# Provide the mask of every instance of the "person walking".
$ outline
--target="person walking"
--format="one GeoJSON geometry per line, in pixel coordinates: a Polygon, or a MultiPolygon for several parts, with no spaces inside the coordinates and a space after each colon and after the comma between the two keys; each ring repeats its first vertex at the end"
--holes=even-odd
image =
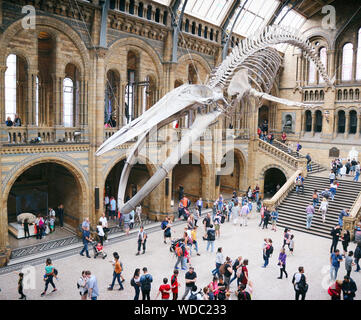
{"type": "Polygon", "coordinates": [[[330,253],[336,251],[339,240],[341,234],[341,230],[339,225],[338,225],[334,227],[331,232],[332,240],[331,248],[330,249],[330,253]]]}
{"type": "Polygon", "coordinates": [[[116,220],[116,201],[114,197],[112,196],[110,199],[110,204],[109,202],[110,210],[109,217],[110,221],[112,219],[116,220]]]}
{"type": "Polygon", "coordinates": [[[324,197],[322,200],[318,210],[319,213],[321,210],[322,214],[322,220],[324,224],[326,220],[326,215],[328,208],[328,202],[326,198],[324,197]]]}
{"type": "Polygon", "coordinates": [[[338,217],[338,223],[342,229],[343,226],[343,219],[344,217],[348,217],[349,215],[349,209],[346,209],[342,210],[338,217]]]}
{"type": "Polygon", "coordinates": [[[338,249],[336,249],[335,252],[332,253],[330,257],[330,265],[331,263],[330,272],[330,277],[332,281],[336,281],[337,277],[338,270],[340,266],[340,262],[343,261],[342,257],[340,254],[338,249]]]}
{"type": "Polygon", "coordinates": [[[59,226],[62,228],[64,225],[64,208],[63,204],[60,204],[57,209],[57,210],[56,214],[59,220],[59,226]]]}
{"type": "Polygon", "coordinates": [[[99,292],[97,280],[95,276],[91,274],[91,271],[86,271],[86,275],[88,279],[87,281],[88,295],[91,300],[97,300],[99,296],[99,292]]]}
{"type": "Polygon", "coordinates": [[[306,156],[307,162],[307,172],[308,172],[312,171],[312,167],[311,162],[312,161],[311,157],[309,153],[308,152],[306,156]]]}
{"type": "Polygon", "coordinates": [[[161,299],[164,300],[169,300],[171,289],[170,285],[168,284],[168,280],[167,278],[163,278],[163,283],[164,284],[160,285],[159,290],[157,294],[155,299],[157,299],[159,295],[161,295],[161,299]]]}
{"type": "Polygon", "coordinates": [[[97,226],[97,234],[99,238],[99,241],[103,247],[105,233],[104,232],[103,228],[102,223],[100,220],[97,226]]]}
{"type": "Polygon", "coordinates": [[[266,206],[264,210],[263,225],[262,229],[268,229],[268,226],[269,220],[271,216],[270,212],[266,206]]]}
{"type": "Polygon", "coordinates": [[[355,272],[359,272],[361,268],[360,269],[359,261],[361,258],[361,242],[358,242],[354,253],[354,260],[356,267],[356,268],[355,272]]]}
{"type": "Polygon", "coordinates": [[[153,278],[148,272],[148,270],[145,266],[143,269],[143,274],[140,279],[141,288],[142,294],[142,300],[150,300],[151,283],[153,282],[153,278]]]}
{"type": "Polygon", "coordinates": [[[138,251],[136,255],[139,255],[140,253],[141,247],[143,247],[143,252],[141,253],[145,254],[146,247],[147,235],[145,231],[143,226],[141,226],[139,231],[138,234],[138,238],[137,236],[138,242],[138,251]]]}
{"type": "Polygon", "coordinates": [[[286,260],[287,254],[286,256],[285,250],[286,249],[282,248],[278,258],[278,265],[280,268],[280,277],[279,275],[278,279],[282,279],[283,273],[285,274],[286,278],[288,278],[288,275],[286,271],[286,260]]]}
{"type": "Polygon", "coordinates": [[[211,248],[211,252],[214,252],[214,243],[216,238],[215,237],[215,230],[212,223],[210,226],[207,231],[207,236],[206,241],[207,239],[207,245],[206,250],[207,252],[209,248],[211,248]]]}
{"type": "Polygon", "coordinates": [[[191,234],[192,244],[194,245],[197,256],[200,256],[198,247],[197,236],[197,231],[198,227],[196,225],[191,232],[191,234]]]}
{"type": "Polygon", "coordinates": [[[52,264],[52,262],[50,258],[49,257],[46,261],[45,272],[44,278],[45,282],[45,288],[43,292],[42,291],[41,296],[43,296],[45,295],[48,288],[48,285],[51,284],[53,288],[52,292],[58,291],[53,281],[53,278],[56,277],[57,273],[56,269],[55,268],[52,264]]]}
{"type": "Polygon", "coordinates": [[[238,222],[238,218],[240,214],[240,208],[238,202],[236,204],[235,202],[231,210],[232,221],[235,226],[238,222]]]}
{"type": "MultiPolygon", "coordinates": [[[[129,235],[130,227],[131,216],[130,213],[125,213],[122,215],[123,227],[126,235],[129,235]]],[[[121,225],[121,219],[119,222],[119,228],[121,225]]]]}
{"type": "Polygon", "coordinates": [[[346,300],[354,300],[355,294],[356,290],[357,292],[357,287],[355,281],[347,275],[343,277],[345,278],[344,279],[341,287],[343,294],[343,299],[346,300]]]}
{"type": "Polygon", "coordinates": [[[241,284],[245,286],[249,283],[249,279],[248,270],[247,265],[248,267],[248,259],[244,259],[240,267],[238,268],[237,273],[237,288],[241,284]]]}
{"type": "Polygon", "coordinates": [[[219,269],[223,263],[224,259],[222,251],[223,251],[222,247],[217,248],[216,259],[215,263],[216,267],[212,272],[213,275],[218,275],[218,278],[220,275],[219,269]]]}
{"type": "Polygon", "coordinates": [[[184,300],[188,294],[192,291],[192,289],[195,285],[197,279],[197,275],[195,271],[193,266],[191,266],[190,265],[189,270],[185,275],[185,283],[186,281],[185,287],[185,291],[183,297],[182,295],[182,300],[184,300]]]}
{"type": "Polygon", "coordinates": [[[312,203],[311,203],[307,206],[306,211],[307,216],[306,219],[306,229],[310,229],[311,227],[313,215],[315,212],[315,211],[314,207],[312,203]]]}
{"type": "Polygon", "coordinates": [[[107,237],[107,233],[111,230],[108,227],[108,222],[105,214],[103,211],[101,218],[100,216],[99,222],[103,223],[102,224],[102,226],[104,234],[104,238],[102,238],[106,241],[104,242],[108,242],[107,237]]]}
{"type": "Polygon", "coordinates": [[[250,210],[248,204],[244,204],[241,209],[240,213],[241,217],[241,221],[240,226],[245,225],[243,226],[247,226],[248,215],[250,212],[250,210]]]}
{"type": "Polygon", "coordinates": [[[26,220],[25,218],[23,222],[24,234],[25,238],[30,238],[29,225],[29,221],[26,217],[26,220]]]}
{"type": "Polygon", "coordinates": [[[356,173],[354,178],[353,181],[359,182],[358,181],[360,174],[361,170],[360,166],[360,162],[358,161],[356,166],[355,167],[355,173],[356,173]]]}
{"type": "Polygon", "coordinates": [[[179,271],[178,270],[174,270],[171,279],[171,284],[172,296],[173,294],[172,300],[177,300],[178,298],[178,288],[181,286],[179,282],[178,283],[178,279],[179,271]]]}
{"type": "Polygon", "coordinates": [[[224,270],[225,270],[224,273],[223,277],[225,286],[226,286],[227,291],[229,290],[230,280],[231,277],[233,273],[231,258],[227,256],[226,259],[224,270]]]}
{"type": "Polygon", "coordinates": [[[350,232],[348,230],[344,229],[343,229],[341,233],[341,240],[343,248],[343,256],[345,257],[347,253],[348,249],[348,246],[351,240],[350,232]]]}
{"type": "Polygon", "coordinates": [[[92,241],[91,237],[90,236],[89,228],[84,228],[86,229],[83,229],[82,239],[83,243],[83,248],[80,253],[81,256],[84,256],[84,251],[89,259],[90,257],[88,249],[88,243],[92,241]]]}
{"type": "Polygon", "coordinates": [[[88,279],[86,275],[86,271],[82,271],[81,276],[77,282],[77,287],[79,291],[81,298],[81,300],[87,300],[88,293],[87,282],[88,279]]]}
{"type": "Polygon", "coordinates": [[[294,237],[293,233],[290,237],[289,245],[290,255],[293,255],[295,245],[294,242],[294,237]]]}
{"type": "Polygon", "coordinates": [[[234,275],[232,279],[230,281],[230,285],[236,278],[237,280],[237,272],[239,268],[242,268],[242,256],[240,256],[236,258],[232,266],[233,272],[234,270],[234,275]]]}
{"type": "Polygon", "coordinates": [[[134,300],[139,300],[140,288],[140,269],[138,268],[136,268],[133,276],[130,283],[134,288],[135,292],[134,300]]]}
{"type": "Polygon", "coordinates": [[[316,207],[319,203],[319,196],[318,191],[319,190],[315,189],[313,194],[312,197],[313,205],[315,209],[316,207]]]}
{"type": "Polygon", "coordinates": [[[206,216],[203,220],[202,222],[204,226],[205,234],[206,235],[207,235],[207,231],[211,224],[211,214],[208,212],[206,216]]]}
{"type": "Polygon", "coordinates": [[[19,299],[22,300],[26,300],[26,296],[23,292],[24,286],[23,288],[23,283],[24,275],[21,271],[18,275],[19,275],[18,284],[18,292],[20,295],[19,299]]]}
{"type": "Polygon", "coordinates": [[[277,207],[274,207],[271,213],[271,218],[272,226],[271,230],[277,231],[277,228],[278,214],[279,216],[277,207]]]}
{"type": "Polygon", "coordinates": [[[220,237],[220,233],[221,217],[221,211],[218,210],[215,217],[214,217],[213,221],[215,228],[215,237],[219,239],[220,237]]]}
{"type": "Polygon", "coordinates": [[[171,239],[171,229],[172,225],[171,223],[171,219],[167,216],[163,222],[162,221],[161,227],[163,231],[164,229],[164,235],[163,233],[164,239],[164,244],[167,244],[166,240],[167,238],[171,239]]]}
{"type": "Polygon", "coordinates": [[[201,197],[197,200],[196,204],[199,214],[199,216],[201,216],[203,207],[203,201],[201,197]]]}
{"type": "Polygon", "coordinates": [[[295,181],[296,185],[296,193],[300,192],[299,191],[299,189],[302,189],[302,193],[304,193],[304,178],[301,173],[297,176],[297,177],[295,181]]]}
{"type": "Polygon", "coordinates": [[[269,263],[269,259],[273,252],[273,248],[272,241],[271,239],[265,239],[265,243],[263,251],[263,255],[264,263],[263,268],[266,268],[269,263]]]}
{"type": "Polygon", "coordinates": [[[306,294],[308,290],[308,285],[306,281],[306,277],[304,274],[304,269],[301,265],[298,269],[298,272],[294,274],[292,281],[292,282],[294,286],[295,294],[295,300],[299,300],[299,299],[301,295],[301,300],[305,300],[306,294]]]}
{"type": "Polygon", "coordinates": [[[349,251],[347,256],[345,258],[345,268],[347,273],[345,274],[349,277],[350,277],[352,269],[352,266],[356,264],[353,263],[353,258],[352,258],[354,253],[352,252],[354,251],[349,251]]]}
{"type": "Polygon", "coordinates": [[[113,276],[112,283],[109,285],[108,290],[113,290],[114,285],[116,280],[117,280],[120,287],[119,290],[124,290],[122,283],[125,280],[121,281],[120,279],[122,271],[122,265],[120,261],[119,260],[119,254],[116,252],[113,253],[114,261],[111,261],[112,264],[114,268],[113,272],[113,276]]]}

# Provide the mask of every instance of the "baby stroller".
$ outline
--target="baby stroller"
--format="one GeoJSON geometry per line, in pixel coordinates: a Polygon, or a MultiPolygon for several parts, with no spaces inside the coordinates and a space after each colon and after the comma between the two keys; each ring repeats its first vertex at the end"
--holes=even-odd
{"type": "Polygon", "coordinates": [[[98,242],[94,241],[93,243],[92,241],[92,245],[94,254],[94,258],[95,260],[98,255],[102,255],[103,260],[104,259],[108,256],[107,255],[104,251],[104,250],[99,251],[97,247],[98,242]]]}

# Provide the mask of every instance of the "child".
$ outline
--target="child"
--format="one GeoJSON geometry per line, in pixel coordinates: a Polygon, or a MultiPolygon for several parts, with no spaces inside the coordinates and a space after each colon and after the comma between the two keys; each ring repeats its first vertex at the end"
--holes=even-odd
{"type": "Polygon", "coordinates": [[[23,273],[19,273],[18,288],[18,293],[21,295],[19,299],[24,300],[22,299],[26,300],[26,295],[24,295],[23,290],[23,281],[24,275],[23,273]]]}
{"type": "Polygon", "coordinates": [[[167,278],[163,278],[163,283],[164,284],[160,285],[159,290],[157,294],[156,299],[158,298],[159,294],[161,294],[161,299],[164,300],[169,300],[171,289],[169,284],[166,283],[168,283],[168,279],[167,278]]]}
{"type": "Polygon", "coordinates": [[[293,255],[294,246],[294,242],[293,238],[294,240],[294,236],[293,234],[290,236],[289,245],[290,254],[293,255]]]}
{"type": "Polygon", "coordinates": [[[104,252],[103,248],[103,245],[99,242],[98,244],[97,242],[96,248],[95,246],[96,251],[94,255],[94,259],[95,258],[100,254],[101,254],[104,260],[107,256],[108,255],[104,252]]]}
{"type": "Polygon", "coordinates": [[[51,217],[49,221],[50,233],[54,232],[55,230],[55,221],[54,217],[51,217]]]}

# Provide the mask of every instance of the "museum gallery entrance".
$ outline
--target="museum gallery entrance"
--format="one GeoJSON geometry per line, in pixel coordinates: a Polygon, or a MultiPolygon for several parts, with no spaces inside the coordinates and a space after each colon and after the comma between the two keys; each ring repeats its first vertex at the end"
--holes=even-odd
{"type": "Polygon", "coordinates": [[[48,162],[35,165],[29,168],[18,177],[12,186],[10,190],[7,202],[7,207],[9,230],[9,243],[11,248],[16,248],[76,235],[74,234],[79,225],[82,215],[82,197],[80,185],[72,173],[62,165],[48,162]],[[17,222],[19,215],[29,213],[32,218],[39,215],[45,220],[49,220],[48,212],[51,207],[56,213],[55,231],[51,233],[48,226],[45,237],[41,239],[36,239],[34,232],[34,225],[29,225],[30,239],[25,239],[22,225],[17,222]],[[64,227],[60,229],[57,207],[62,204],[64,208],[64,227]]]}
{"type": "Polygon", "coordinates": [[[265,172],[264,177],[264,196],[265,198],[269,198],[273,196],[284,184],[287,180],[286,177],[282,171],[276,168],[270,168],[265,172]]]}
{"type": "MultiPolygon", "coordinates": [[[[125,203],[136,194],[151,177],[146,164],[136,163],[131,169],[129,176],[125,193],[124,203],[125,203]]],[[[118,196],[118,191],[119,183],[122,171],[124,167],[125,160],[121,160],[113,167],[106,178],[103,200],[106,194],[109,198],[114,197],[117,202],[118,196]]],[[[142,209],[142,213],[148,213],[151,206],[151,200],[152,192],[141,202],[142,209]]]]}

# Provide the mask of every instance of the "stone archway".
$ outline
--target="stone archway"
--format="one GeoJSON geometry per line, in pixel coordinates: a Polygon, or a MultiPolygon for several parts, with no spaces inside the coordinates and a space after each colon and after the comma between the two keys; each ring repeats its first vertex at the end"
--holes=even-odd
{"type": "Polygon", "coordinates": [[[2,225],[2,234],[7,237],[7,243],[9,243],[8,233],[7,231],[9,223],[16,221],[16,215],[24,211],[32,213],[46,215],[47,207],[52,207],[56,208],[61,202],[64,206],[64,222],[75,230],[86,215],[89,215],[88,183],[86,174],[72,163],[70,159],[40,157],[36,160],[32,156],[29,160],[18,164],[8,175],[5,179],[3,190],[2,207],[3,208],[1,217],[2,225]],[[35,196],[39,196],[38,200],[35,196]]]}
{"type": "Polygon", "coordinates": [[[223,157],[221,164],[222,169],[228,166],[230,170],[225,170],[224,174],[220,175],[220,193],[225,194],[231,194],[236,189],[237,193],[245,191],[246,185],[245,187],[246,179],[246,161],[242,152],[238,149],[228,150],[228,151],[223,157]],[[227,165],[227,154],[229,158],[233,163],[227,165]],[[228,154],[233,151],[233,155],[228,154]]]}
{"type": "Polygon", "coordinates": [[[265,170],[263,175],[264,179],[264,184],[263,188],[264,192],[264,198],[268,197],[272,197],[284,184],[287,180],[287,176],[286,175],[283,171],[278,168],[274,167],[271,167],[266,170],[265,170]]]}

